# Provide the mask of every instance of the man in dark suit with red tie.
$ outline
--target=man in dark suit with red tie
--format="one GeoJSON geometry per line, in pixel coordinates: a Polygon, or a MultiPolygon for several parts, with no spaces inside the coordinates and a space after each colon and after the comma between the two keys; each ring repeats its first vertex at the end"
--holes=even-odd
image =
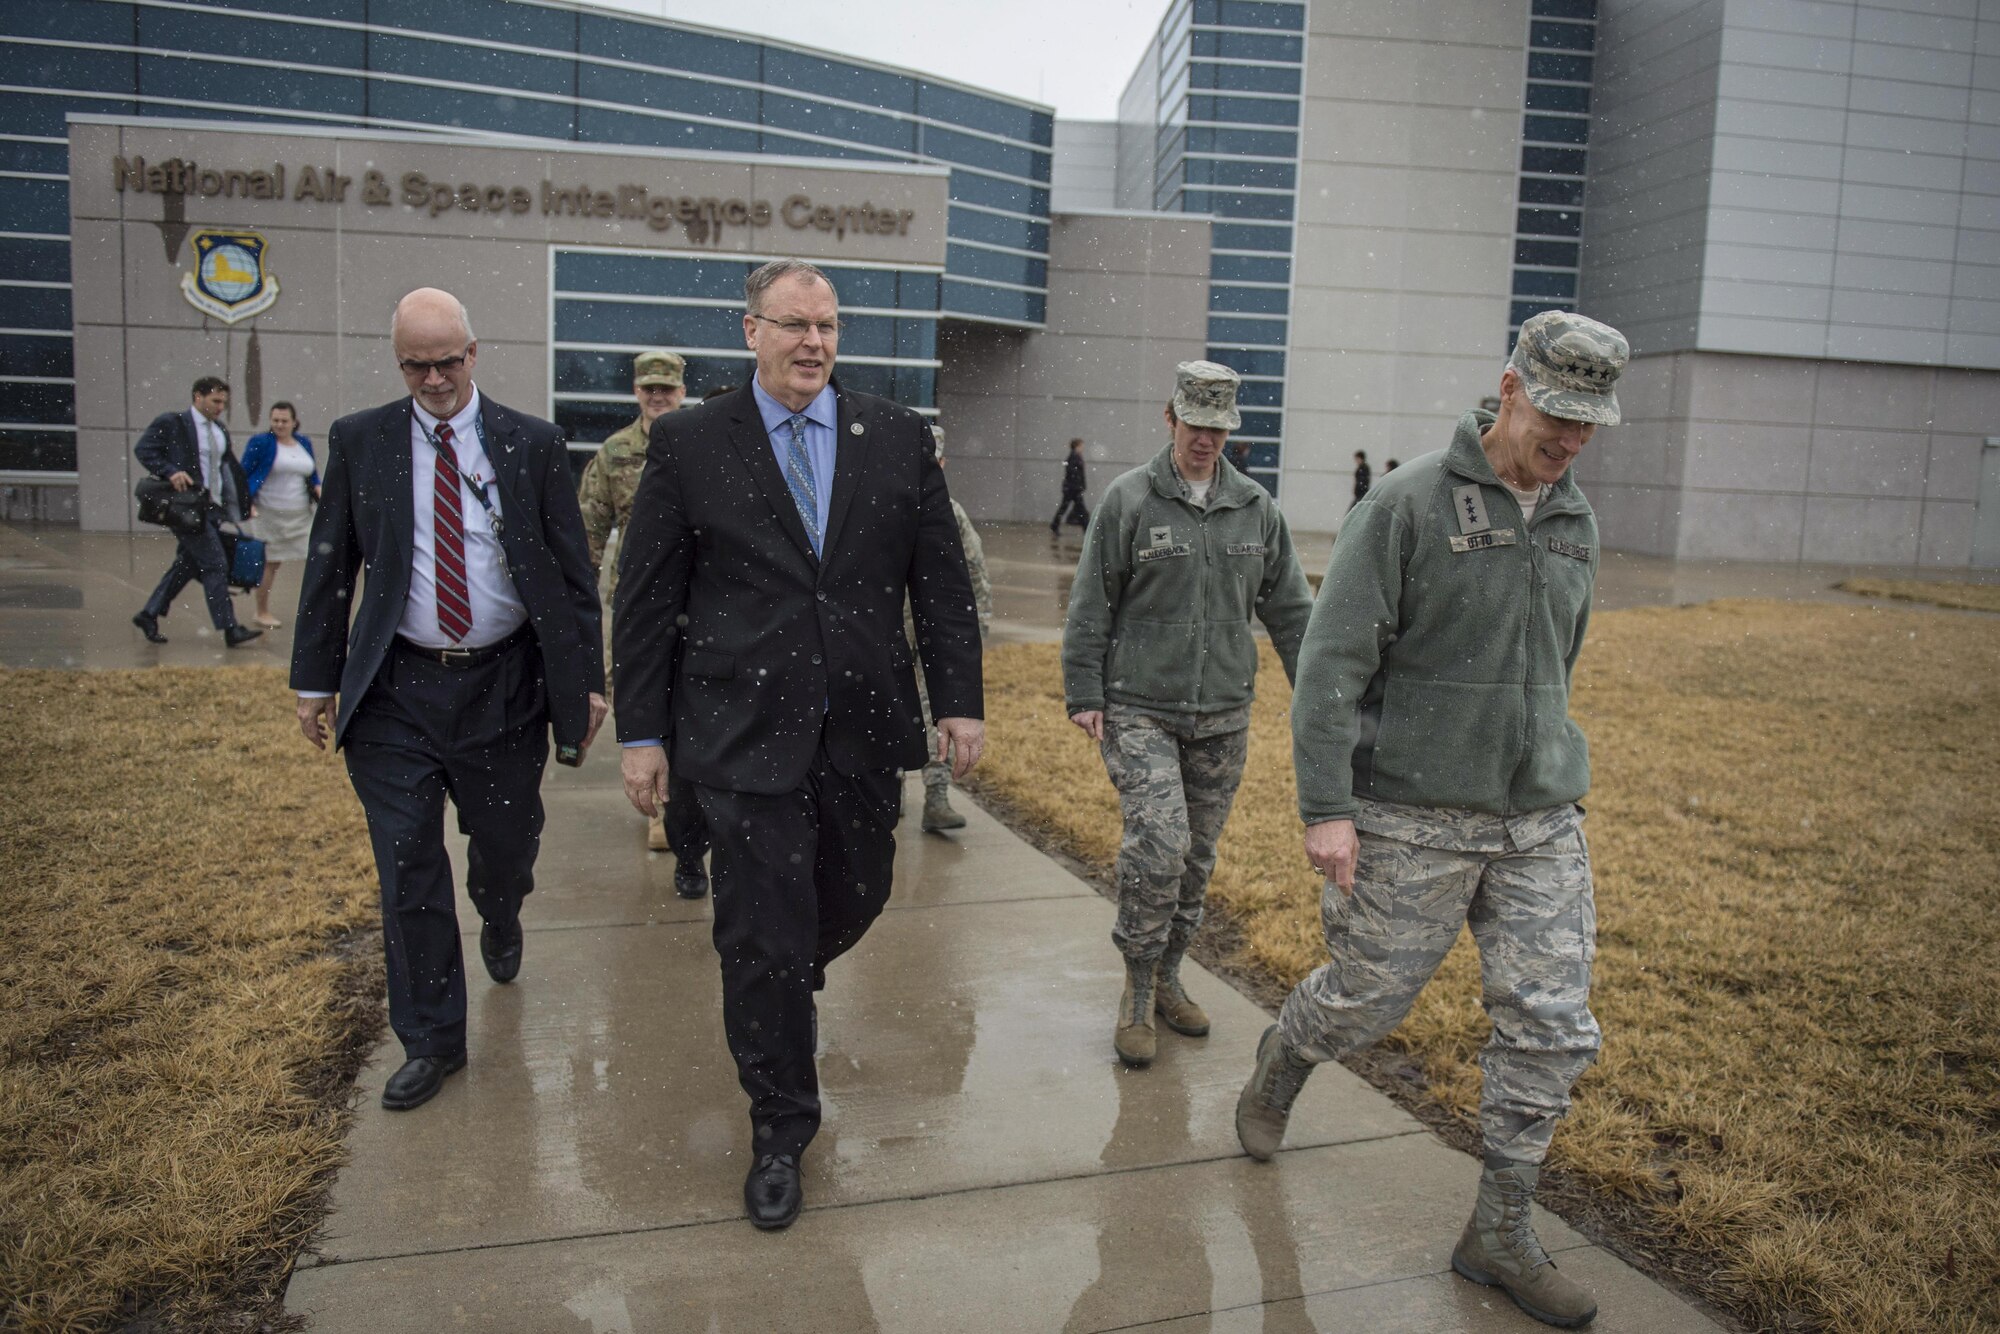
{"type": "Polygon", "coordinates": [[[136,458],[149,472],[169,482],[176,491],[205,489],[213,502],[198,533],[177,535],[177,556],[142,609],[131,618],[148,640],[159,645],[168,642],[158,623],[188,583],[199,578],[212,621],[231,649],[256,638],[263,632],[237,624],[228,581],[228,564],[219,529],[220,523],[246,518],[249,492],[243,468],[232,449],[222,420],[230,400],[230,386],[219,377],[205,376],[193,382],[191,407],[185,411],[161,414],[149,426],[135,446],[136,458]]]}
{"type": "Polygon", "coordinates": [[[553,424],[506,408],[481,394],[473,379],[478,347],[461,302],[438,289],[418,289],[401,300],[391,323],[391,344],[411,396],[335,421],[296,624],[292,674],[301,728],[313,745],[344,748],[351,780],[366,812],[381,886],[391,1022],[407,1060],[385,1085],[382,1105],[396,1111],[419,1106],[465,1061],[466,992],[443,818],[447,795],[469,840],[466,889],[483,922],[479,949],[494,982],[512,982],[522,958],[521,902],[531,890],[543,816],[539,792],[552,730],[560,761],[579,762],[606,714],[599,602],[563,439],[553,424]],[[356,603],[355,576],[364,563],[369,575],[356,603]]]}
{"type": "Polygon", "coordinates": [[[906,407],[831,382],[839,333],[838,300],[829,277],[811,265],[786,259],[749,275],[743,329],[757,369],[748,389],[658,419],[634,501],[615,605],[613,640],[626,794],[648,816],[667,798],[668,766],[691,783],[714,840],[710,871],[726,1033],[750,1107],[754,1139],[744,1196],[751,1221],[765,1230],[789,1226],[802,1206],[799,1160],[819,1127],[815,998],[830,962],[859,941],[889,898],[901,770],[921,770],[928,754],[902,611],[908,593],[938,732],[938,754],[962,777],[984,748],[979,625],[956,522],[924,418],[906,407]]]}

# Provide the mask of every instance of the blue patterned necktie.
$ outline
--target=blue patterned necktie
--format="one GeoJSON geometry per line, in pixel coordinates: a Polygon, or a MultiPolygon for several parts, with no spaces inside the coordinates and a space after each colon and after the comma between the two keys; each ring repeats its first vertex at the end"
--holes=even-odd
{"type": "Polygon", "coordinates": [[[823,540],[818,518],[816,489],[813,472],[805,441],[806,415],[799,413],[791,416],[787,422],[790,434],[786,482],[805,528],[815,554],[820,554],[823,540]]]}

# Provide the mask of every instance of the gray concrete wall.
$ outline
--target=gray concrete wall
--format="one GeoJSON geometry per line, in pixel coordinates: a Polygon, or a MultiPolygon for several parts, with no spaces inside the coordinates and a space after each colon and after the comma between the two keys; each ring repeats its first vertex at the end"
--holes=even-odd
{"type": "Polygon", "coordinates": [[[1116,121],[1090,121],[1056,120],[1053,133],[1051,198],[1053,211],[1110,210],[1119,207],[1116,190],[1119,150],[1119,127],[1116,121]]]}
{"type": "Polygon", "coordinates": [[[948,473],[953,494],[976,519],[1047,521],[1055,509],[1067,443],[1073,436],[1085,438],[1090,500],[1094,503],[1112,477],[1154,454],[1166,439],[1162,410],[1171,394],[1174,364],[1204,355],[1211,225],[1206,220],[1169,214],[1056,214],[1052,230],[1047,330],[1018,333],[949,322],[940,333],[939,417],[948,434],[948,473]]]}
{"type": "Polygon", "coordinates": [[[1577,477],[1597,509],[1605,548],[1687,559],[1741,559],[1957,568],[1970,564],[1983,438],[2000,433],[2000,372],[1686,352],[1637,357],[1619,385],[1626,424],[1600,432],[1577,465],[1577,477]]]}
{"type": "Polygon", "coordinates": [[[807,258],[943,265],[947,182],[940,169],[866,170],[798,160],[483,147],[426,137],[297,133],[144,122],[71,126],[71,187],[76,355],[80,519],[86,529],[132,526],[133,442],[155,414],[187,408],[193,379],[218,373],[235,388],[227,425],[238,444],[262,426],[264,407],[281,397],[299,404],[304,432],[318,441],[333,418],[406,393],[389,348],[386,326],[396,298],[417,285],[445,286],[466,302],[479,342],[478,383],[496,399],[541,416],[550,412],[550,245],[595,245],[754,257],[793,253],[807,258]],[[629,219],[450,209],[437,214],[399,202],[371,208],[357,198],[367,169],[379,170],[392,185],[413,170],[444,183],[589,184],[604,191],[632,181],[666,194],[781,201],[794,194],[914,212],[907,236],[836,234],[783,225],[729,228],[706,244],[629,219]],[[157,163],[180,156],[214,168],[287,166],[289,195],[307,163],[353,177],[346,201],[184,197],[114,190],[113,158],[120,154],[157,163]],[[198,312],[181,296],[181,276],[195,263],[187,236],[203,225],[255,229],[268,240],[268,269],[279,281],[280,299],[269,311],[232,326],[198,312]]]}
{"type": "Polygon", "coordinates": [[[1350,503],[1352,453],[1408,458],[1444,446],[1457,416],[1496,388],[1506,349],[1528,0],[1354,0],[1310,7],[1308,40],[1281,495],[1289,521],[1302,530],[1331,531],[1350,503]]]}

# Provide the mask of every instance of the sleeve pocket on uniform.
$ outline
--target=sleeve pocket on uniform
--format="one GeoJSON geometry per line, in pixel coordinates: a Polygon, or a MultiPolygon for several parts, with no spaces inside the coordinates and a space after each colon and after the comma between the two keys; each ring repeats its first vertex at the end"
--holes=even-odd
{"type": "Polygon", "coordinates": [[[690,675],[718,679],[733,678],[735,664],[733,655],[700,649],[688,649],[685,654],[683,664],[685,672],[690,675]]]}

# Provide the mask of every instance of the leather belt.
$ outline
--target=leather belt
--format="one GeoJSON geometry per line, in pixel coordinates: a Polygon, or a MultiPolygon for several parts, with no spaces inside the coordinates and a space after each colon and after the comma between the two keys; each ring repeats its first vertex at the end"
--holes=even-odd
{"type": "Polygon", "coordinates": [[[502,640],[490,645],[473,648],[433,648],[417,644],[400,635],[396,636],[395,641],[400,650],[449,667],[463,669],[474,667],[493,660],[532,640],[533,633],[529,625],[525,623],[514,632],[502,640]]]}

